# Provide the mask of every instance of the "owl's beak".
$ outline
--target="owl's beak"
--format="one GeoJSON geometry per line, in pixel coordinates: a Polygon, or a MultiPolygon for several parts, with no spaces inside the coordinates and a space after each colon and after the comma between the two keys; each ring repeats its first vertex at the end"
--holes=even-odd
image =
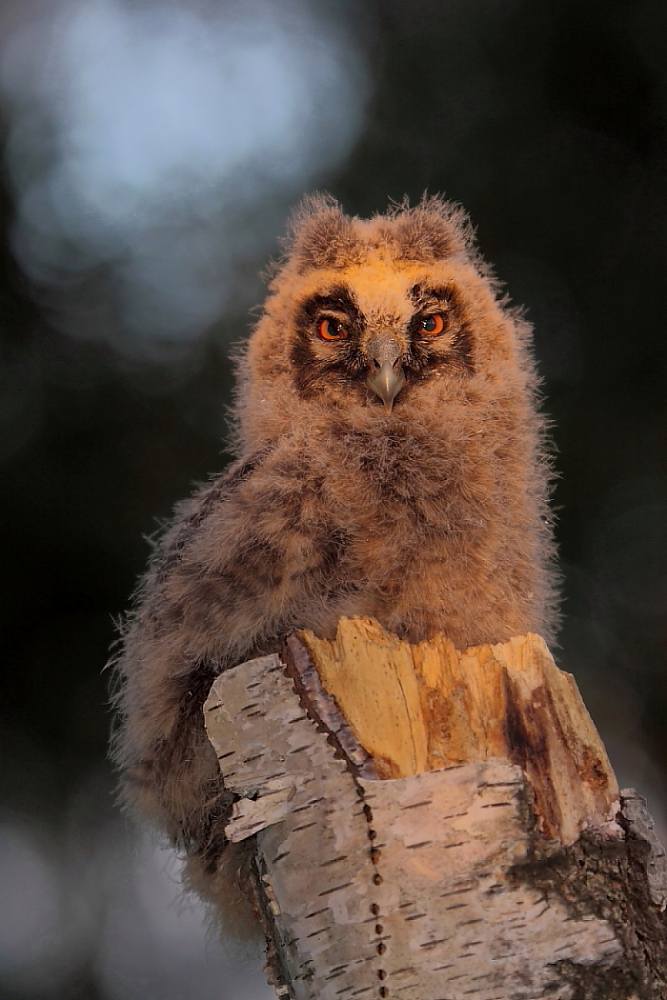
{"type": "Polygon", "coordinates": [[[367,379],[366,385],[372,391],[383,401],[387,412],[391,413],[395,399],[405,383],[405,378],[402,367],[399,362],[400,352],[399,346],[392,337],[375,338],[368,346],[368,354],[375,367],[367,379]]]}

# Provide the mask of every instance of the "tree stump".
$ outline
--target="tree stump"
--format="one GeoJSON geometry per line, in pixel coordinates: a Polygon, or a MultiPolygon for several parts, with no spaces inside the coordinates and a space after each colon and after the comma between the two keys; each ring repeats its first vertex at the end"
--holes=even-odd
{"type": "Polygon", "coordinates": [[[227,786],[237,797],[224,832],[232,842],[253,838],[258,908],[267,936],[268,972],[278,994],[304,1000],[395,998],[414,1000],[665,1000],[667,993],[667,864],[643,801],[632,791],[620,792],[603,747],[571,676],[558,670],[541,638],[532,634],[458,652],[443,636],[411,646],[386,632],[372,619],[342,619],[333,643],[301,631],[288,639],[281,653],[254,659],[218,676],[205,707],[207,728],[227,786]]]}

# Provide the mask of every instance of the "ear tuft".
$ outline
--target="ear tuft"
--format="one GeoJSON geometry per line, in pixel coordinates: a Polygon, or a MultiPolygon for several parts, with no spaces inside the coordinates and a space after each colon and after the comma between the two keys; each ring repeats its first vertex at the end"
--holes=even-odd
{"type": "Polygon", "coordinates": [[[394,220],[394,239],[398,245],[399,259],[423,261],[472,256],[473,231],[466,214],[461,207],[438,196],[429,196],[425,194],[417,207],[410,208],[406,200],[396,206],[391,215],[394,220]]]}
{"type": "Polygon", "coordinates": [[[284,243],[288,259],[296,263],[298,269],[301,273],[316,268],[341,267],[359,258],[360,246],[355,236],[352,219],[344,214],[338,202],[328,194],[318,193],[305,197],[290,218],[284,243]]]}

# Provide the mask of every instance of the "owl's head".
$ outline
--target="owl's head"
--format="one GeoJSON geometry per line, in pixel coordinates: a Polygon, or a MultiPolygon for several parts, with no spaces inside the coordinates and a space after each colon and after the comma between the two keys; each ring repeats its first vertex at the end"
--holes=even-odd
{"type": "Polygon", "coordinates": [[[242,369],[243,383],[239,399],[241,423],[259,421],[278,433],[306,409],[313,421],[321,414],[344,413],[356,422],[400,422],[417,409],[440,407],[480,390],[483,383],[527,373],[530,367],[525,350],[526,327],[499,296],[497,285],[473,246],[472,231],[463,210],[439,198],[424,198],[417,207],[399,206],[369,220],[346,216],[334,200],[326,196],[308,197],[293,216],[286,239],[286,256],[271,280],[262,318],[251,335],[242,369]]]}

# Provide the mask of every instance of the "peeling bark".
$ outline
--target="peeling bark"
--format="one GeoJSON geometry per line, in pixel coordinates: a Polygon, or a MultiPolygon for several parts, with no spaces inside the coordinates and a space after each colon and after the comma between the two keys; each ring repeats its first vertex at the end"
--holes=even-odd
{"type": "Polygon", "coordinates": [[[354,648],[336,652],[355,692],[359,675],[367,683],[361,715],[348,708],[348,690],[321,661],[329,654],[317,639],[291,640],[283,653],[246,662],[217,678],[205,708],[207,728],[227,786],[237,799],[225,831],[231,841],[253,838],[259,903],[266,929],[271,976],[278,993],[298,1000],[399,997],[405,1000],[663,1000],[667,995],[666,863],[642,801],[632,792],[619,794],[605,755],[572,681],[556,669],[538,637],[523,637],[506,644],[458,653],[443,640],[414,647],[380,636],[389,660],[384,677],[377,662],[366,671],[364,644],[375,645],[375,623],[353,621],[339,645],[354,648]],[[448,708],[449,730],[434,724],[434,704],[448,708]],[[467,699],[485,706],[461,711],[452,723],[451,704],[465,705],[467,699]],[[443,764],[443,755],[453,752],[458,760],[443,764]],[[370,718],[366,739],[359,733],[370,718]]]}

